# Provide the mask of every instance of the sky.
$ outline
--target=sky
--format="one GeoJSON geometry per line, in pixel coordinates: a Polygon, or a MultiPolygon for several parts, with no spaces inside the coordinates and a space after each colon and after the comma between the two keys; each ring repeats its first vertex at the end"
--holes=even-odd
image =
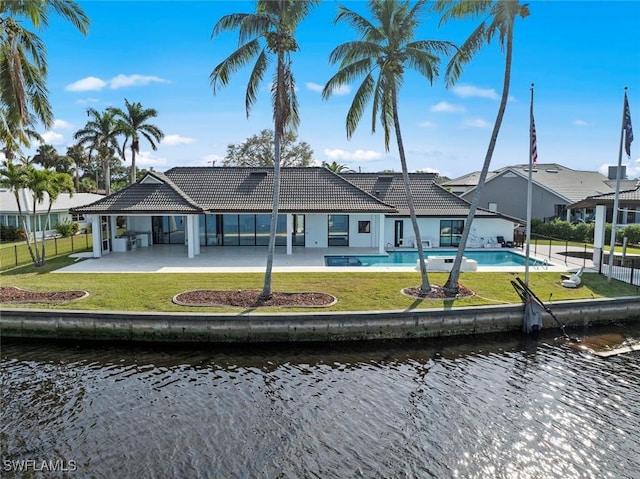
{"type": "MultiPolygon", "coordinates": [[[[230,32],[211,38],[212,27],[224,14],[255,11],[254,2],[232,1],[78,1],[92,21],[86,38],[61,18],[51,15],[48,28],[40,33],[48,53],[48,89],[56,123],[49,131],[39,131],[62,155],[73,142],[73,134],[87,123],[86,108],[124,107],[124,99],[159,111],[153,122],[167,135],[155,151],[143,139],[137,167],[165,171],[174,166],[220,166],[230,143],[239,143],[273,124],[270,91],[271,71],[267,72],[257,100],[247,119],[243,100],[250,68],[238,72],[227,86],[214,95],[209,78],[211,70],[238,47],[237,33],[230,32]]],[[[630,179],[640,175],[640,1],[530,1],[530,16],[515,23],[510,97],[490,169],[529,162],[529,111],[532,82],[539,163],[556,163],[574,169],[607,173],[607,166],[618,163],[624,88],[628,87],[629,106],[637,138],[631,147],[632,158],[622,157],[630,179]]],[[[452,179],[481,169],[498,109],[504,73],[504,55],[497,42],[485,47],[465,69],[455,87],[446,89],[442,77],[448,59],[443,59],[440,77],[432,84],[414,72],[407,72],[399,97],[399,115],[409,170],[433,171],[452,179]]],[[[340,4],[369,17],[366,2],[358,0],[324,0],[301,24],[296,36],[301,49],[291,57],[301,115],[297,138],[310,144],[316,164],[335,161],[363,172],[401,169],[394,138],[386,152],[382,130],[372,133],[369,108],[352,138],[346,138],[345,117],[359,83],[350,84],[325,101],[321,97],[321,89],[338,68],[328,63],[329,54],[338,44],[358,38],[348,25],[332,23],[340,4]]],[[[426,15],[415,39],[463,42],[475,26],[474,20],[440,25],[435,15],[426,15]]]]}

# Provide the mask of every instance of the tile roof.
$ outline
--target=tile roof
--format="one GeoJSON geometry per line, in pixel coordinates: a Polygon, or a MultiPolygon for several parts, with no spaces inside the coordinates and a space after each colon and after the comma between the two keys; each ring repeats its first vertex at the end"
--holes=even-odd
{"type": "MultiPolygon", "coordinates": [[[[597,205],[605,205],[609,206],[614,204],[615,199],[615,190],[614,192],[600,195],[596,195],[588,197],[583,200],[579,201],[569,206],[572,208],[584,208],[593,207],[597,205]]],[[[619,192],[619,207],[623,208],[626,207],[636,207],[640,206],[640,185],[639,185],[632,189],[619,192]]]]}
{"type": "MultiPolygon", "coordinates": [[[[239,212],[256,213],[272,211],[273,168],[217,167],[175,167],[164,173],[150,172],[141,181],[92,204],[73,210],[81,213],[130,214],[190,213],[207,212],[214,213],[239,212]]],[[[396,211],[394,207],[367,193],[325,168],[281,168],[281,180],[279,210],[283,213],[343,212],[392,213],[396,211]]]]}
{"type": "MultiPolygon", "coordinates": [[[[190,198],[204,209],[213,213],[236,212],[270,212],[272,208],[273,168],[218,167],[175,167],[164,173],[181,190],[190,198]]],[[[281,178],[279,208],[282,213],[309,212],[368,212],[391,213],[395,211],[394,206],[363,191],[339,176],[325,168],[316,167],[306,168],[287,167],[281,169],[281,178]]]]}
{"type": "MultiPolygon", "coordinates": [[[[554,193],[569,203],[576,202],[586,197],[613,192],[615,188],[615,182],[598,172],[575,170],[556,163],[537,163],[532,175],[532,182],[554,193]]],[[[486,182],[492,181],[507,173],[511,172],[528,179],[528,171],[529,167],[528,163],[507,166],[488,173],[486,182]]],[[[469,188],[462,194],[467,197],[477,184],[480,173],[474,172],[445,183],[445,186],[453,186],[464,185],[469,188]]],[[[636,180],[622,180],[621,184],[623,189],[632,188],[636,180]]]]}
{"type": "Polygon", "coordinates": [[[123,189],[91,204],[70,209],[74,212],[92,214],[172,214],[197,213],[203,211],[200,207],[191,201],[181,192],[176,190],[175,186],[163,181],[150,183],[140,182],[123,189]]]}
{"type": "MultiPolygon", "coordinates": [[[[431,173],[409,173],[409,179],[417,216],[466,216],[469,212],[469,203],[465,200],[441,187],[435,183],[438,175],[431,173]]],[[[397,215],[408,216],[409,212],[405,188],[401,173],[344,173],[342,176],[358,187],[378,197],[384,202],[395,205],[398,210],[397,215]]],[[[498,216],[494,213],[478,208],[475,216],[498,216]]]]}

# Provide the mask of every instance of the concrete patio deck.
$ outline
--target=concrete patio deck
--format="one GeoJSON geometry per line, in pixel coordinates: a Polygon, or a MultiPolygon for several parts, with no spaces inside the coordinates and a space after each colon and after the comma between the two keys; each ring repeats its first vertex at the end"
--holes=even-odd
{"type": "MultiPolygon", "coordinates": [[[[54,272],[59,273],[230,273],[263,272],[266,265],[266,247],[214,247],[201,249],[201,254],[193,258],[187,258],[187,246],[175,245],[155,245],[122,253],[112,253],[96,259],[80,256],[77,263],[54,272]]],[[[327,267],[324,263],[324,255],[378,255],[377,248],[350,248],[346,247],[316,248],[294,247],[292,255],[287,255],[284,247],[276,247],[273,272],[357,272],[361,273],[374,272],[415,272],[415,268],[394,266],[382,267],[327,267]]],[[[577,258],[569,258],[569,262],[565,263],[565,257],[553,252],[549,264],[544,266],[530,266],[530,272],[564,272],[582,267],[591,268],[594,264],[589,260],[585,261],[577,258]]],[[[524,272],[524,266],[491,267],[487,266],[478,266],[478,272],[524,272]]],[[[433,254],[438,249],[429,249],[425,254],[433,254]]]]}

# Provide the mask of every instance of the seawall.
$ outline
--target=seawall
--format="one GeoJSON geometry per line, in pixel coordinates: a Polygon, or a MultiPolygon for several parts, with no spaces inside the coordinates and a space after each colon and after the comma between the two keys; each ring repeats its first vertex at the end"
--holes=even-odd
{"type": "MultiPolygon", "coordinates": [[[[0,334],[4,337],[175,342],[217,342],[232,343],[310,341],[353,341],[379,339],[423,338],[432,337],[483,334],[521,330],[524,312],[523,304],[443,309],[349,312],[277,313],[228,313],[222,314],[200,313],[85,311],[69,310],[41,310],[25,308],[0,309],[0,334]]],[[[569,328],[602,325],[618,322],[640,321],[640,297],[613,298],[555,302],[549,306],[557,318],[569,328]]],[[[544,329],[558,328],[557,324],[548,313],[543,313],[544,329]]]]}

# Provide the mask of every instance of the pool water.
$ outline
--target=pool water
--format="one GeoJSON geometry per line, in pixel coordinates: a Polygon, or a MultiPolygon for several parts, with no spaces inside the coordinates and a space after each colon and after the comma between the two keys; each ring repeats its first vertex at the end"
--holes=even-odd
{"type": "MultiPolygon", "coordinates": [[[[328,266],[352,266],[373,267],[384,266],[415,267],[418,259],[418,255],[417,251],[394,251],[387,254],[389,255],[363,255],[325,256],[325,264],[328,266]]],[[[525,266],[525,256],[508,250],[502,251],[493,251],[465,251],[464,257],[477,261],[478,266],[502,266],[506,267],[511,266],[525,266]]],[[[457,251],[453,250],[440,250],[425,252],[425,260],[430,256],[448,256],[455,257],[457,251]]],[[[549,264],[530,257],[529,266],[542,266],[549,264]]]]}

